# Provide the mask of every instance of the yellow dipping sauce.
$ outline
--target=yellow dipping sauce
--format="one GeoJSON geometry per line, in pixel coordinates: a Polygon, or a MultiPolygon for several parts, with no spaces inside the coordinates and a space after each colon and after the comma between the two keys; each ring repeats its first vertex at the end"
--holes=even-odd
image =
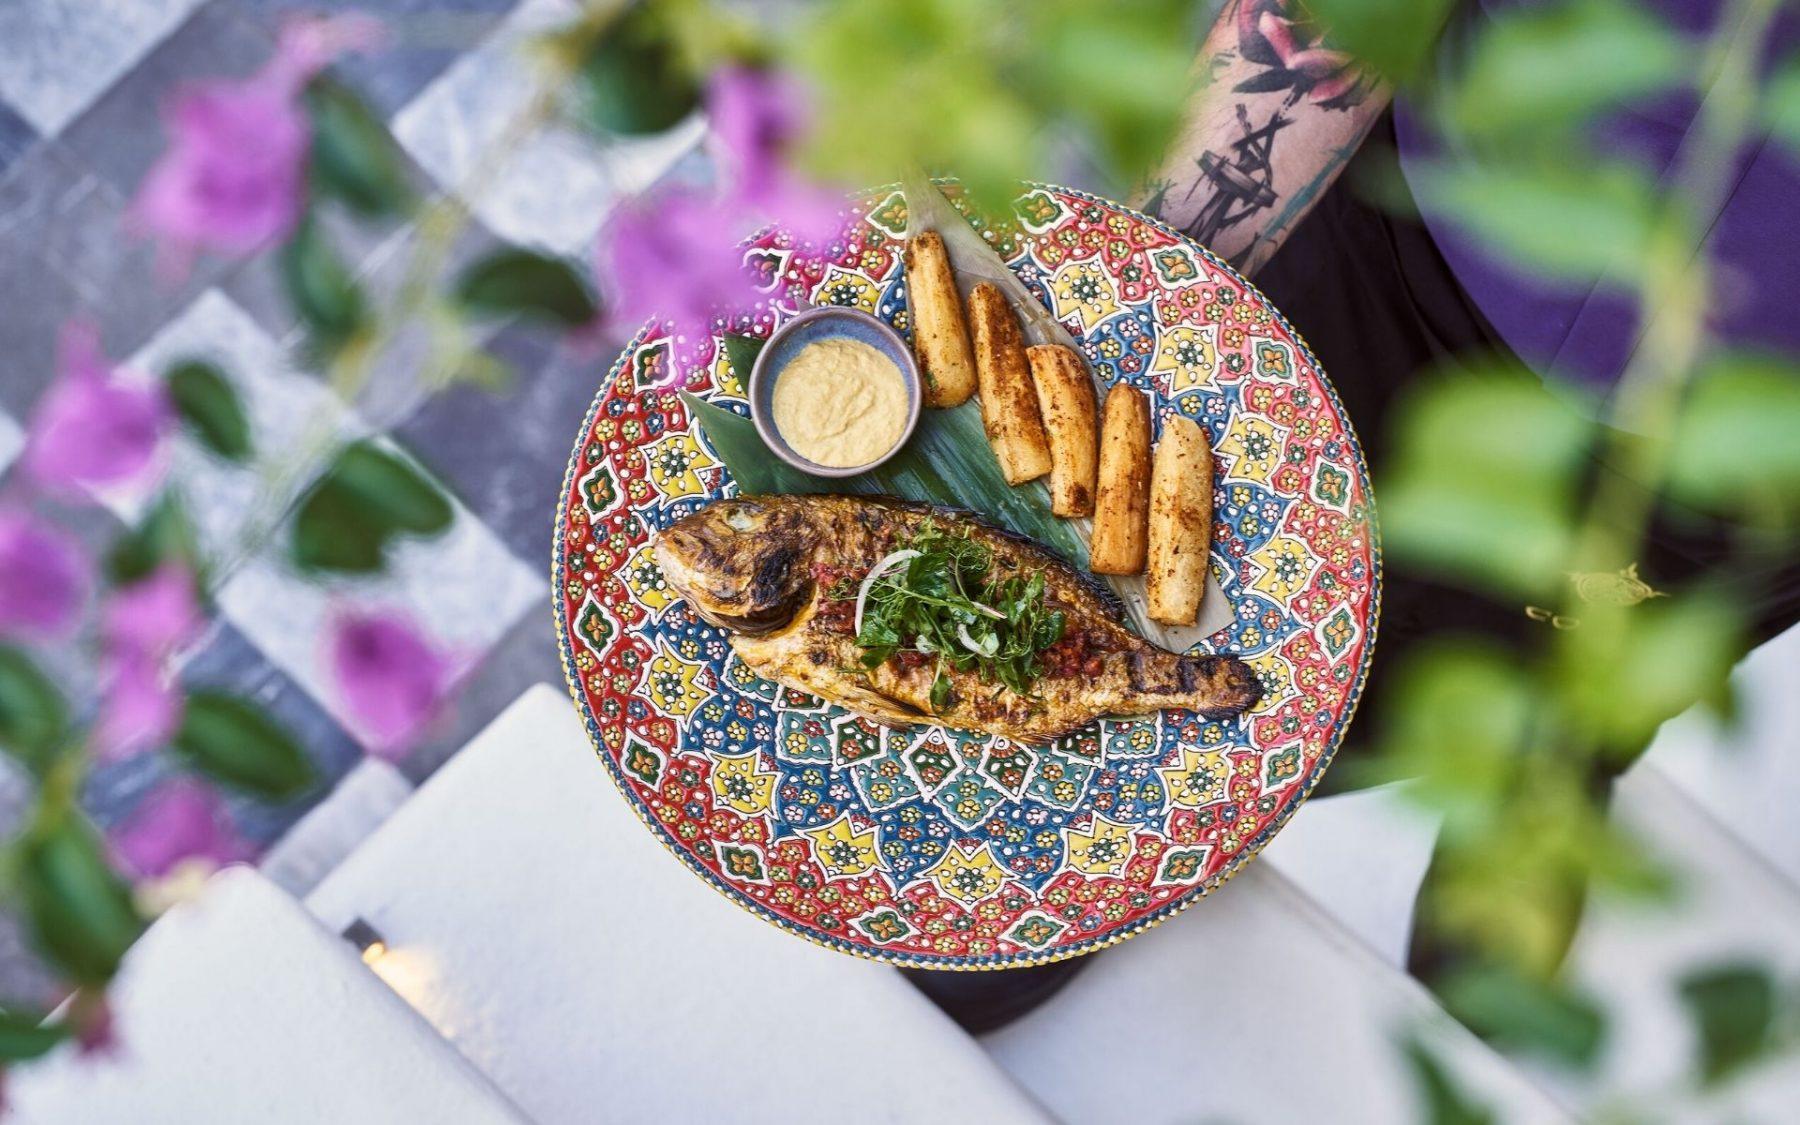
{"type": "Polygon", "coordinates": [[[844,468],[867,464],[887,454],[901,438],[908,418],[908,393],[898,365],[872,345],[848,337],[816,340],[800,350],[779,372],[772,394],[773,421],[781,436],[796,453],[820,466],[844,468]]]}

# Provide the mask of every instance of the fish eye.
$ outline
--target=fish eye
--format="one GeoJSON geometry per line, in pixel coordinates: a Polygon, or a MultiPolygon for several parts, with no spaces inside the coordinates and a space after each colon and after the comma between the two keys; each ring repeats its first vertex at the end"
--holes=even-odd
{"type": "Polygon", "coordinates": [[[754,509],[747,506],[734,506],[725,513],[724,519],[728,526],[737,531],[744,532],[752,530],[755,525],[754,509]]]}

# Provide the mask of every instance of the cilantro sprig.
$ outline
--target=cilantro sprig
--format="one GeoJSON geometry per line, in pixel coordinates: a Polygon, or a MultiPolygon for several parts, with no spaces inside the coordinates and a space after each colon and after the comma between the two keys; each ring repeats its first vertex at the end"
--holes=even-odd
{"type": "Polygon", "coordinates": [[[918,653],[936,660],[936,671],[929,699],[934,712],[950,705],[952,692],[948,671],[977,671],[983,683],[997,683],[1027,697],[1044,668],[1039,656],[1063,637],[1067,623],[1065,612],[1049,607],[1041,571],[989,582],[994,555],[986,545],[925,520],[904,546],[917,554],[882,573],[868,588],[857,638],[864,667],[875,668],[903,652],[918,653]]]}

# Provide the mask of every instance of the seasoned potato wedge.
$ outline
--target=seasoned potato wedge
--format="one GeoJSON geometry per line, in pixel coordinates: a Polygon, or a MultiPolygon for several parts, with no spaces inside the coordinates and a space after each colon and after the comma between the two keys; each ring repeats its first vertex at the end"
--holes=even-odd
{"type": "Polygon", "coordinates": [[[1009,302],[999,288],[983,281],[972,289],[968,303],[969,323],[977,374],[984,428],[1007,483],[1017,485],[1040,477],[1052,470],[1052,461],[1019,325],[1009,302]]]}
{"type": "Polygon", "coordinates": [[[1052,464],[1049,484],[1052,512],[1061,517],[1081,517],[1093,514],[1097,461],[1097,406],[1093,384],[1081,356],[1061,345],[1033,345],[1026,350],[1039,409],[1049,440],[1052,464]]]}
{"type": "Polygon", "coordinates": [[[1122,382],[1112,386],[1104,405],[1100,443],[1097,494],[1090,551],[1090,569],[1098,574],[1133,575],[1141,573],[1146,563],[1148,506],[1151,474],[1151,428],[1148,402],[1142,392],[1122,382]]]}
{"type": "Polygon", "coordinates": [[[1205,588],[1210,546],[1213,486],[1213,455],[1206,435],[1193,420],[1178,416],[1170,418],[1156,447],[1151,474],[1148,531],[1147,611],[1152,620],[1171,625],[1192,625],[1196,620],[1205,588]]]}
{"type": "Polygon", "coordinates": [[[977,382],[974,360],[963,315],[962,304],[942,237],[935,231],[927,231],[908,240],[904,255],[904,265],[912,319],[913,344],[923,379],[926,406],[947,407],[962,404],[975,393],[977,382]]]}

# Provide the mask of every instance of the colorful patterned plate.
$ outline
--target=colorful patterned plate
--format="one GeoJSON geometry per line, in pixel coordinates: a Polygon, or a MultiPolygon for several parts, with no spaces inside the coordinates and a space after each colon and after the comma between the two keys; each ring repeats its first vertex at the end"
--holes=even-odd
{"type": "MultiPolygon", "coordinates": [[[[1045,748],[927,728],[890,729],[757,677],[734,658],[722,632],[696,619],[664,584],[646,545],[651,533],[735,489],[674,391],[676,385],[745,413],[744,384],[719,349],[687,347],[652,325],[620,355],[582,426],[560,504],[554,575],[563,665],[601,759],[644,823],[699,876],[748,909],[790,931],[836,949],[924,968],[1000,968],[1063,959],[1117,942],[1181,910],[1234,873],[1272,837],[1319,779],[1350,721],[1368,666],[1379,599],[1379,558],[1366,468],[1347,418],[1311,354],[1260,294],[1219,259],[1156,222],[1081,192],[1036,185],[1015,203],[1019,226],[995,238],[1007,260],[1079,339],[1096,373],[1147,389],[1159,418],[1184,413],[1209,428],[1219,466],[1212,568],[1236,616],[1207,646],[1241,655],[1259,671],[1267,696],[1251,714],[1220,724],[1179,712],[1097,726],[1045,748]],[[678,351],[719,352],[693,369],[676,371],[678,351]]],[[[762,335],[808,304],[855,305],[907,330],[901,247],[906,205],[898,191],[866,198],[842,240],[820,250],[770,231],[745,251],[768,283],[768,310],[730,327],[762,335]]]]}

